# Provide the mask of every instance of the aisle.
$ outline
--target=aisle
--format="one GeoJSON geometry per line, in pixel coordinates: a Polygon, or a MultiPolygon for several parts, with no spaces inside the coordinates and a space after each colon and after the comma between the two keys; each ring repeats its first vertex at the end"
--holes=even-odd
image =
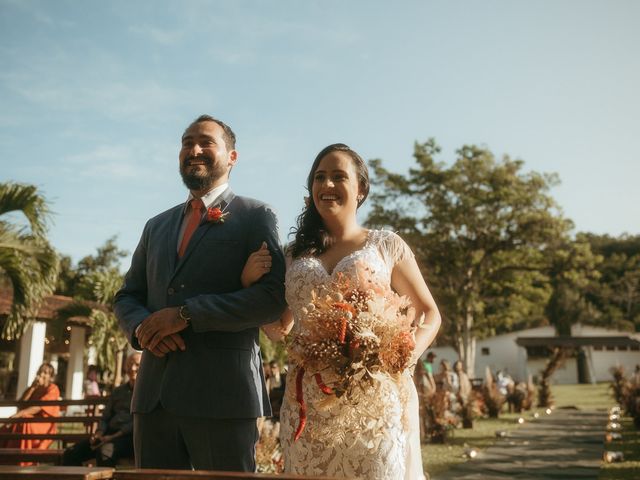
{"type": "Polygon", "coordinates": [[[604,435],[607,418],[606,411],[589,411],[570,409],[561,409],[524,425],[520,428],[511,432],[509,437],[498,440],[496,444],[480,453],[477,457],[432,478],[432,480],[495,480],[513,479],[552,480],[556,479],[577,480],[598,478],[603,449],[604,435]]]}

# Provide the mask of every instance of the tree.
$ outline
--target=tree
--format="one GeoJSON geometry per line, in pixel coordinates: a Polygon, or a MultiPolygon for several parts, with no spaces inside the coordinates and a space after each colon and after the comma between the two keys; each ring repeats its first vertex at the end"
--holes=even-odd
{"type": "Polygon", "coordinates": [[[113,236],[106,240],[104,244],[98,248],[95,255],[88,255],[82,258],[78,263],[76,267],[73,266],[71,258],[63,255],[60,262],[60,272],[56,289],[56,294],[83,298],[89,300],[95,300],[93,284],[86,278],[90,279],[96,272],[112,272],[115,276],[119,271],[119,264],[120,260],[126,257],[128,253],[117,246],[117,237],[113,236]]]}
{"type": "Polygon", "coordinates": [[[443,315],[443,330],[440,336],[454,344],[469,374],[474,372],[476,339],[517,329],[545,323],[544,308],[553,290],[549,283],[550,253],[567,242],[571,222],[563,218],[548,190],[559,181],[555,175],[522,172],[523,162],[505,157],[498,162],[488,149],[475,146],[464,146],[458,150],[455,162],[449,167],[435,159],[441,148],[431,139],[424,143],[415,145],[414,154],[416,165],[405,175],[390,172],[383,168],[381,160],[372,160],[373,182],[372,209],[367,220],[368,225],[374,227],[391,226],[412,246],[443,315]]]}
{"type": "Polygon", "coordinates": [[[125,350],[128,342],[118,323],[112,309],[113,298],[122,284],[123,280],[118,268],[118,260],[127,255],[126,251],[120,250],[117,246],[115,237],[110,237],[103,246],[99,247],[95,256],[89,255],[80,260],[76,269],[69,267],[64,277],[68,280],[64,285],[74,297],[74,302],[58,310],[58,317],[56,321],[56,328],[61,329],[66,321],[75,316],[88,317],[92,328],[89,343],[96,349],[98,366],[109,371],[113,371],[115,375],[114,386],[118,386],[121,381],[121,374],[125,350]]]}
{"type": "Polygon", "coordinates": [[[587,293],[586,299],[594,306],[598,316],[593,323],[604,327],[635,331],[640,331],[640,235],[636,236],[623,235],[617,238],[606,235],[583,234],[579,236],[591,245],[592,250],[602,257],[602,261],[596,266],[600,277],[599,282],[591,287],[587,293]]]}
{"type": "Polygon", "coordinates": [[[38,192],[35,186],[12,183],[0,183],[0,215],[18,211],[26,218],[29,228],[19,226],[9,221],[0,220],[0,272],[3,282],[11,286],[13,294],[11,311],[2,331],[2,338],[9,339],[19,338],[29,323],[43,298],[53,291],[58,273],[58,257],[46,239],[47,224],[50,214],[46,201],[38,192]]]}
{"type": "Polygon", "coordinates": [[[552,290],[551,296],[545,308],[545,313],[549,321],[560,335],[571,335],[571,325],[578,323],[596,324],[599,316],[598,310],[588,297],[590,292],[597,288],[600,274],[596,267],[602,262],[602,257],[593,253],[590,245],[583,236],[579,236],[575,240],[569,239],[549,253],[550,262],[549,277],[552,290]]]}

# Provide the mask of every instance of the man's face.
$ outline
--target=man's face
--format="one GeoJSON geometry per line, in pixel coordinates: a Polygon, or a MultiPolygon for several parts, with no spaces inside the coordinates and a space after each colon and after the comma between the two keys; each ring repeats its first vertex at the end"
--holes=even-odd
{"type": "Polygon", "coordinates": [[[129,361],[127,367],[127,373],[129,380],[131,384],[135,384],[136,379],[140,364],[141,356],[139,355],[134,355],[129,361]]]}
{"type": "Polygon", "coordinates": [[[190,126],[182,137],[182,147],[179,154],[180,171],[184,184],[191,190],[199,191],[203,193],[227,181],[229,171],[236,161],[238,153],[234,150],[228,150],[223,136],[224,132],[223,128],[215,122],[205,121],[190,126]]]}

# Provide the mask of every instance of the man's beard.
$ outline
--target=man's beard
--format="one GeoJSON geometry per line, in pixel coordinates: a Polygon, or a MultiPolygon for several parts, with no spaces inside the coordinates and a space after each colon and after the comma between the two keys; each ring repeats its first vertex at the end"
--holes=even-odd
{"type": "Polygon", "coordinates": [[[219,164],[215,165],[211,159],[206,157],[199,157],[198,159],[204,161],[206,172],[204,175],[194,171],[188,172],[187,173],[185,165],[195,157],[187,157],[180,166],[180,172],[184,185],[190,190],[197,190],[201,191],[210,189],[216,181],[222,177],[226,173],[223,166],[219,164]]]}

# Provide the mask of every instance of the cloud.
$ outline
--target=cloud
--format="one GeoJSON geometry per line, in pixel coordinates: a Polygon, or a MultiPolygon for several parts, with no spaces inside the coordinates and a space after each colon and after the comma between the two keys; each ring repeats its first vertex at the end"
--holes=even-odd
{"type": "Polygon", "coordinates": [[[21,12],[29,16],[38,23],[53,28],[67,28],[75,26],[75,23],[67,19],[55,19],[44,12],[41,4],[34,2],[26,2],[22,0],[2,0],[3,8],[12,7],[21,12]]]}
{"type": "Polygon", "coordinates": [[[31,78],[22,82],[15,82],[10,87],[14,92],[30,102],[37,105],[50,107],[58,111],[95,111],[113,118],[137,118],[144,119],[153,117],[156,112],[168,111],[189,93],[179,89],[164,87],[153,82],[125,83],[118,81],[105,81],[94,83],[90,85],[70,85],[63,81],[31,78]]]}
{"type": "Polygon", "coordinates": [[[162,45],[174,45],[180,41],[184,36],[184,31],[172,30],[157,27],[152,25],[143,24],[141,25],[134,25],[129,27],[129,31],[139,35],[149,40],[162,45]]]}
{"type": "Polygon", "coordinates": [[[113,145],[103,144],[84,152],[75,153],[64,158],[62,162],[62,168],[65,174],[84,179],[91,178],[103,181],[143,179],[154,181],[163,181],[169,168],[173,174],[178,167],[167,160],[174,153],[168,146],[149,149],[144,147],[131,144],[127,145],[113,145]]]}
{"type": "Polygon", "coordinates": [[[0,87],[9,95],[24,100],[40,109],[49,109],[55,113],[98,113],[115,120],[146,121],[156,119],[158,115],[166,115],[166,112],[176,111],[187,102],[204,102],[213,103],[212,93],[194,91],[180,87],[167,86],[147,78],[111,78],[100,73],[119,71],[119,66],[105,66],[96,72],[83,72],[79,75],[74,67],[63,62],[61,66],[48,69],[46,65],[37,64],[11,72],[0,73],[0,87]]]}

